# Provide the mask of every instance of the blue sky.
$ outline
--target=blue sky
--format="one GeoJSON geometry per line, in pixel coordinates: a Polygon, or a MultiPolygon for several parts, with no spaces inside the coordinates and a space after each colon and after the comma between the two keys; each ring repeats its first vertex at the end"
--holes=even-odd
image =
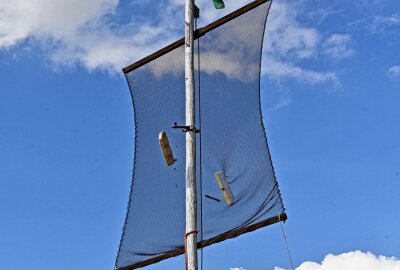
{"type": "MultiPolygon", "coordinates": [[[[0,69],[1,73],[0,104],[0,269],[13,269],[112,269],[118,246],[127,203],[132,170],[133,148],[133,115],[128,87],[119,69],[182,36],[182,0],[136,1],[99,0],[61,2],[42,0],[32,4],[24,1],[0,2],[0,69]]],[[[339,255],[333,258],[340,262],[343,253],[360,261],[369,259],[384,264],[380,269],[398,269],[398,260],[389,265],[386,258],[370,258],[366,253],[400,258],[399,206],[400,174],[399,142],[400,58],[400,3],[394,0],[314,1],[279,1],[275,0],[268,20],[263,61],[262,92],[264,118],[272,157],[289,219],[285,227],[296,268],[305,261],[321,262],[327,254],[339,255]]],[[[205,269],[241,268],[248,270],[290,268],[279,226],[267,228],[205,249],[205,269]]],[[[215,11],[207,0],[197,2],[202,10],[202,25],[250,1],[226,2],[227,10],[215,11]]],[[[148,269],[175,269],[183,267],[183,258],[175,258],[148,269]]],[[[325,269],[323,265],[303,264],[299,269],[325,269]]],[[[349,262],[346,269],[357,269],[356,265],[349,262]]]]}

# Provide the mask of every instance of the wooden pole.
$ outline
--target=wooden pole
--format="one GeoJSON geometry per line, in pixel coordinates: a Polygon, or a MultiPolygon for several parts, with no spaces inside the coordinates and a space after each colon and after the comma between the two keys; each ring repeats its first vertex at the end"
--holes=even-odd
{"type": "MultiPolygon", "coordinates": [[[[198,270],[197,249],[197,204],[196,181],[196,133],[194,129],[191,129],[186,132],[186,232],[185,237],[187,270],[198,270]]],[[[186,126],[195,127],[195,106],[194,71],[193,49],[194,41],[194,0],[185,0],[185,67],[186,107],[186,126]]]]}

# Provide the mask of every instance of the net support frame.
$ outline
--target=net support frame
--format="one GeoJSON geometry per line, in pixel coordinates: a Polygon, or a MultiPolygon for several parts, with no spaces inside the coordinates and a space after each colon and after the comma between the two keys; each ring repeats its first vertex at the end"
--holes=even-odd
{"type": "MultiPolygon", "coordinates": [[[[206,247],[223,241],[237,237],[243,234],[248,233],[267,226],[272,225],[281,221],[287,221],[287,216],[285,212],[274,217],[265,220],[255,224],[245,227],[229,231],[220,235],[202,241],[197,244],[198,249],[206,247]]],[[[144,261],[139,262],[135,264],[117,269],[118,270],[131,270],[147,266],[161,261],[170,258],[178,256],[184,254],[184,246],[179,248],[171,251],[144,261]]]]}
{"type": "MultiPolygon", "coordinates": [[[[234,238],[246,233],[251,232],[264,227],[287,220],[287,214],[284,212],[275,216],[251,225],[231,230],[217,236],[197,242],[197,249],[203,248],[223,241],[229,239],[234,238]]],[[[273,1],[271,0],[256,0],[240,8],[216,21],[193,32],[193,41],[205,35],[209,32],[256,8],[265,3],[273,1]]],[[[129,73],[134,70],[141,67],[154,60],[180,47],[185,44],[185,37],[178,40],[138,61],[122,69],[125,74],[129,73]]],[[[131,265],[118,268],[115,270],[128,270],[135,269],[147,266],[169,258],[181,255],[185,253],[185,246],[180,247],[165,253],[131,265]]]]}

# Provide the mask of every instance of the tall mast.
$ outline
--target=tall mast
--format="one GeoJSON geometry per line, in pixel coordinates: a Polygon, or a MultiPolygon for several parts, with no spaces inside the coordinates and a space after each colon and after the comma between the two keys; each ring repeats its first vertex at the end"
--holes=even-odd
{"type": "Polygon", "coordinates": [[[194,65],[193,55],[194,35],[194,0],[185,0],[185,90],[186,96],[185,100],[186,106],[186,126],[190,127],[186,133],[186,232],[185,237],[187,268],[187,270],[198,270],[197,249],[197,204],[196,181],[196,140],[195,117],[194,65]]]}

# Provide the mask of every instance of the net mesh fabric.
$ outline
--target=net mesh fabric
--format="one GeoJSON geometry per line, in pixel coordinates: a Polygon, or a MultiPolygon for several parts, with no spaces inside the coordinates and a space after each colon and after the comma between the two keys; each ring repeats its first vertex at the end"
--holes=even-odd
{"type": "MultiPolygon", "coordinates": [[[[211,238],[239,228],[243,228],[283,213],[284,209],[274,172],[262,120],[260,101],[260,66],[265,23],[271,2],[267,2],[200,37],[200,69],[196,71],[196,124],[201,119],[201,138],[197,135],[197,152],[198,230],[199,234],[198,241],[211,238]],[[220,171],[224,173],[234,197],[234,203],[228,206],[213,174],[220,171]],[[200,179],[200,165],[202,169],[202,176],[200,179]],[[206,195],[220,200],[209,199],[206,195]],[[200,162],[200,142],[202,158],[200,162]]],[[[135,152],[132,184],[125,224],[116,263],[116,268],[122,268],[136,264],[183,247],[185,230],[185,134],[178,129],[171,128],[174,122],[185,124],[185,100],[184,47],[182,46],[126,74],[133,101],[135,124],[135,152]],[[166,165],[158,140],[158,133],[166,130],[176,162],[171,166],[166,165]]],[[[196,69],[199,65],[197,53],[195,59],[196,69]]]]}

